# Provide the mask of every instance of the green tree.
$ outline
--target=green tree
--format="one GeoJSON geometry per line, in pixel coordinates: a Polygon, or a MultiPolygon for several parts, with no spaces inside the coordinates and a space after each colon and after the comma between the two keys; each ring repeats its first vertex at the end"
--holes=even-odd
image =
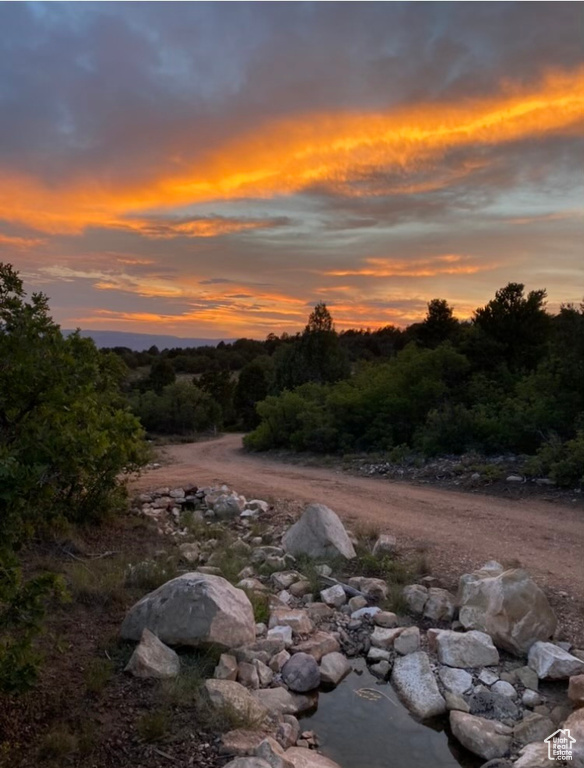
{"type": "Polygon", "coordinates": [[[458,320],[454,317],[452,307],[450,307],[447,301],[443,299],[432,299],[427,306],[427,313],[423,321],[418,327],[418,337],[424,346],[434,349],[442,343],[446,341],[451,340],[458,328],[458,320]]]}
{"type": "Polygon", "coordinates": [[[248,363],[241,371],[234,393],[234,404],[237,415],[241,422],[242,428],[247,431],[256,427],[259,423],[259,417],[256,411],[256,404],[266,398],[272,389],[274,381],[274,364],[271,358],[264,355],[248,363]]]}
{"type": "Polygon", "coordinates": [[[120,475],[137,469],[146,459],[147,454],[140,424],[127,408],[120,389],[126,370],[119,357],[99,351],[91,340],[74,333],[65,338],[50,316],[47,297],[35,292],[28,301],[20,278],[11,265],[0,264],[0,623],[0,677],[11,669],[10,681],[0,679],[0,685],[15,688],[17,682],[30,681],[34,667],[29,654],[32,637],[39,625],[39,602],[51,585],[49,580],[22,582],[15,554],[31,537],[54,531],[71,523],[98,520],[120,505],[124,488],[120,481],[120,475]],[[30,605],[30,611],[18,609],[18,602],[30,605]]]}
{"type": "Polygon", "coordinates": [[[494,298],[484,307],[477,309],[474,315],[474,324],[480,333],[477,341],[483,360],[491,361],[496,365],[498,361],[506,363],[511,371],[532,370],[543,357],[550,330],[550,318],[545,309],[546,289],[531,291],[525,296],[525,286],[520,283],[509,283],[507,286],[497,291],[494,298]]]}
{"type": "Polygon", "coordinates": [[[165,357],[158,357],[152,365],[150,373],[146,383],[146,387],[153,390],[160,395],[165,386],[174,383],[176,376],[174,368],[171,362],[165,357]]]}

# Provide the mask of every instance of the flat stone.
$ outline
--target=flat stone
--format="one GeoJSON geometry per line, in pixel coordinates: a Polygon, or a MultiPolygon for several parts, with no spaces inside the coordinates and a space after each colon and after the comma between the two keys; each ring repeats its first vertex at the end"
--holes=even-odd
{"type": "Polygon", "coordinates": [[[387,679],[391,671],[392,667],[391,663],[386,660],[382,660],[370,666],[370,672],[381,679],[387,679]]]}
{"type": "Polygon", "coordinates": [[[320,665],[320,674],[321,682],[330,685],[337,685],[351,672],[351,666],[347,659],[342,653],[336,652],[332,652],[322,657],[320,665]]]}
{"type": "Polygon", "coordinates": [[[268,625],[270,629],[277,626],[289,626],[295,634],[309,634],[313,631],[314,626],[305,610],[282,607],[277,607],[271,611],[268,625]]]}
{"type": "Polygon", "coordinates": [[[234,681],[237,679],[238,663],[235,657],[229,654],[221,654],[217,666],[215,667],[214,676],[217,679],[229,680],[234,681]]]}
{"type": "Polygon", "coordinates": [[[135,649],[125,669],[134,676],[140,678],[166,679],[176,677],[180,671],[180,661],[176,652],[169,648],[163,643],[149,630],[145,628],[142,633],[140,643],[135,649]]]}
{"type": "Polygon", "coordinates": [[[320,602],[314,602],[306,605],[306,611],[309,617],[313,622],[317,622],[329,618],[333,615],[333,610],[325,604],[320,602]]]}
{"type": "Polygon", "coordinates": [[[448,711],[456,710],[457,711],[461,711],[467,713],[469,712],[469,705],[461,695],[450,691],[445,691],[444,697],[446,702],[446,706],[448,711]]]}
{"type": "Polygon", "coordinates": [[[428,599],[428,588],[419,584],[404,586],[402,594],[410,612],[416,615],[420,615],[423,614],[425,605],[428,599]]]}
{"type": "Polygon", "coordinates": [[[458,711],[450,711],[450,724],[454,735],[463,746],[473,753],[486,760],[505,756],[510,750],[512,729],[499,722],[488,720],[458,711]]]}
{"type": "Polygon", "coordinates": [[[383,660],[388,661],[391,659],[391,655],[390,651],[379,648],[372,646],[369,650],[367,654],[367,659],[368,663],[375,663],[383,660]]]}
{"type": "Polygon", "coordinates": [[[282,687],[274,688],[259,689],[250,693],[262,707],[268,710],[271,715],[276,716],[287,714],[295,715],[313,708],[317,701],[317,695],[307,696],[293,693],[282,687]]]}
{"type": "Polygon", "coordinates": [[[340,607],[348,601],[344,590],[341,585],[334,585],[321,591],[320,595],[322,602],[332,607],[340,607]]]}
{"type": "Polygon", "coordinates": [[[363,592],[367,599],[374,601],[381,601],[387,598],[388,592],[388,588],[387,583],[383,580],[378,578],[358,576],[360,577],[351,577],[348,582],[348,585],[363,592]]]}
{"type": "Polygon", "coordinates": [[[566,679],[574,675],[584,674],[584,662],[552,643],[536,642],[531,647],[528,654],[528,664],[537,674],[539,679],[548,679],[553,680],[566,679]]]}
{"type": "Polygon", "coordinates": [[[261,723],[267,715],[268,710],[240,683],[228,680],[208,679],[204,684],[212,706],[218,710],[232,710],[240,717],[253,723],[261,723]]]}
{"type": "Polygon", "coordinates": [[[507,697],[511,699],[517,699],[517,692],[513,685],[503,680],[500,680],[492,685],[491,690],[496,693],[507,697]]]}
{"type": "Polygon", "coordinates": [[[491,686],[499,680],[499,675],[493,671],[488,669],[484,669],[479,673],[478,678],[484,685],[491,686]]]}
{"type": "Polygon", "coordinates": [[[473,677],[465,670],[441,666],[438,673],[442,683],[447,690],[456,694],[462,695],[471,689],[473,684],[473,677]]]}
{"type": "Polygon", "coordinates": [[[483,632],[473,631],[462,633],[454,632],[450,630],[445,630],[438,633],[436,640],[437,644],[438,658],[441,663],[449,666],[463,668],[474,668],[497,664],[499,660],[499,655],[489,636],[483,632]]]}
{"type": "Polygon", "coordinates": [[[418,626],[405,628],[395,639],[393,645],[395,651],[401,655],[405,655],[416,652],[420,649],[420,631],[418,626]]]}
{"type": "Polygon", "coordinates": [[[313,656],[319,663],[323,656],[331,652],[340,651],[340,646],[338,640],[330,633],[322,631],[317,631],[308,639],[298,644],[291,649],[291,653],[306,653],[313,656]]]}
{"type": "Polygon", "coordinates": [[[297,747],[292,747],[286,750],[285,755],[287,759],[291,760],[295,768],[341,768],[339,764],[313,750],[297,747]]]}
{"type": "Polygon", "coordinates": [[[431,668],[427,654],[423,652],[417,652],[396,658],[392,673],[392,683],[406,706],[413,714],[422,719],[425,719],[446,713],[446,703],[439,690],[431,668]]]}
{"type": "Polygon", "coordinates": [[[372,606],[359,609],[351,614],[351,618],[356,619],[361,619],[365,617],[373,618],[381,612],[380,608],[376,606],[372,606]]]}
{"type": "Polygon", "coordinates": [[[515,670],[515,676],[518,681],[522,683],[524,687],[536,691],[538,690],[539,680],[536,672],[528,666],[524,666],[515,670]]]}
{"type": "Polygon", "coordinates": [[[456,597],[445,589],[432,587],[428,589],[428,596],[423,608],[423,617],[433,621],[451,621],[455,614],[456,608],[456,597]]]}
{"type": "Polygon", "coordinates": [[[395,639],[400,635],[404,628],[389,628],[375,627],[371,635],[371,644],[375,647],[386,649],[393,647],[395,639]]]}
{"type": "Polygon", "coordinates": [[[514,726],[513,733],[515,742],[521,746],[534,742],[541,742],[555,731],[555,725],[551,719],[535,713],[528,713],[522,720],[514,726]]]}
{"type": "Polygon", "coordinates": [[[375,625],[380,627],[387,628],[393,628],[397,627],[398,623],[398,618],[396,614],[392,612],[384,611],[378,611],[373,617],[373,621],[375,625]]]}

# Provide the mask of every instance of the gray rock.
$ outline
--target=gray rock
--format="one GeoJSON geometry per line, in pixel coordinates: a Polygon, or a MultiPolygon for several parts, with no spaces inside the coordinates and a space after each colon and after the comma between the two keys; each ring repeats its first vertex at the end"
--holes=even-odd
{"type": "Polygon", "coordinates": [[[247,688],[254,689],[260,688],[258,672],[254,664],[249,662],[240,662],[238,668],[237,682],[239,682],[247,688]]]}
{"type": "Polygon", "coordinates": [[[240,717],[252,724],[257,724],[263,721],[268,712],[267,708],[260,703],[244,686],[239,683],[229,680],[207,679],[204,684],[211,704],[215,709],[234,712],[240,717]]]}
{"type": "Polygon", "coordinates": [[[292,761],[294,768],[341,768],[337,763],[313,750],[307,749],[300,747],[291,747],[285,751],[286,758],[292,761]]]}
{"type": "Polygon", "coordinates": [[[313,558],[341,556],[349,560],[356,556],[355,550],[341,521],[333,511],[324,505],[320,504],[310,504],[300,518],[286,533],[283,538],[282,543],[285,550],[294,555],[304,554],[313,558]]]}
{"type": "Polygon", "coordinates": [[[428,590],[425,586],[417,584],[413,584],[404,587],[402,593],[405,601],[410,612],[416,615],[420,615],[423,614],[425,605],[428,599],[428,590]]]}
{"type": "Polygon", "coordinates": [[[447,690],[460,695],[464,694],[472,688],[473,682],[472,676],[464,670],[442,666],[439,670],[439,676],[442,683],[447,690]]]}
{"type": "Polygon", "coordinates": [[[423,608],[423,617],[433,621],[451,621],[454,616],[456,609],[456,597],[444,589],[432,587],[428,591],[428,596],[423,608]]]}
{"type": "Polygon", "coordinates": [[[471,714],[494,720],[516,719],[519,713],[517,706],[511,699],[491,691],[486,690],[473,693],[468,700],[471,714]]]}
{"type": "Polygon", "coordinates": [[[538,691],[539,680],[536,672],[528,666],[517,668],[514,673],[517,680],[521,682],[525,687],[534,691],[538,691]]]}
{"type": "Polygon", "coordinates": [[[287,715],[285,714],[295,715],[313,708],[318,700],[316,695],[307,696],[293,693],[282,687],[276,688],[259,689],[250,693],[263,708],[267,709],[272,716],[287,715]]]}
{"type": "Polygon", "coordinates": [[[484,567],[479,571],[463,575],[460,580],[458,600],[460,606],[459,619],[466,629],[475,629],[489,634],[497,646],[517,655],[524,655],[534,642],[549,639],[555,631],[557,624],[556,618],[543,591],[535,584],[524,570],[518,569],[497,572],[496,568],[484,567]]]}
{"type": "Polygon", "coordinates": [[[488,669],[484,669],[479,673],[478,678],[484,685],[491,686],[499,680],[499,675],[493,671],[488,669]]]}
{"type": "Polygon", "coordinates": [[[423,652],[417,652],[396,658],[392,673],[392,683],[405,704],[411,712],[422,719],[426,719],[446,712],[446,703],[439,690],[431,668],[427,654],[423,652]]]}
{"type": "Polygon", "coordinates": [[[513,685],[503,680],[500,680],[492,685],[491,690],[495,693],[505,696],[513,700],[517,698],[517,692],[513,685]]]}
{"type": "Polygon", "coordinates": [[[584,662],[552,643],[536,642],[530,647],[528,655],[528,666],[537,673],[539,679],[549,679],[553,680],[566,679],[572,676],[584,673],[584,662]]]}
{"type": "Polygon", "coordinates": [[[473,753],[486,760],[505,756],[510,750],[512,729],[499,722],[487,720],[473,715],[457,711],[450,711],[450,724],[454,735],[463,746],[473,753]]]}
{"type": "Polygon", "coordinates": [[[455,710],[467,713],[470,711],[468,703],[465,700],[461,695],[450,691],[446,691],[444,695],[445,700],[447,709],[449,711],[455,710]]]}
{"type": "Polygon", "coordinates": [[[378,677],[382,679],[387,679],[392,668],[391,663],[387,660],[382,660],[370,666],[371,673],[378,677]]]}
{"type": "Polygon", "coordinates": [[[285,757],[284,750],[276,740],[271,737],[266,737],[255,749],[256,756],[264,760],[272,768],[294,768],[292,761],[285,757]]]}
{"type": "Polygon", "coordinates": [[[497,664],[499,660],[499,655],[489,636],[483,632],[473,631],[462,633],[447,630],[443,630],[436,635],[437,652],[440,663],[453,667],[464,668],[473,668],[497,664]]]}
{"type": "Polygon", "coordinates": [[[281,672],[283,680],[292,691],[299,693],[304,693],[316,689],[320,683],[320,669],[314,657],[305,653],[295,653],[283,666],[281,672]]]}
{"type": "Polygon", "coordinates": [[[394,536],[387,534],[380,534],[377,539],[373,547],[372,552],[373,556],[379,556],[389,554],[394,554],[397,546],[396,538],[394,536]]]}
{"type": "Polygon", "coordinates": [[[522,748],[519,753],[519,757],[513,765],[514,768],[550,768],[550,766],[559,765],[557,766],[565,765],[565,763],[553,761],[550,761],[548,754],[548,745],[544,743],[530,743],[522,748]]]}
{"type": "Polygon", "coordinates": [[[534,742],[541,742],[555,731],[556,727],[551,719],[535,713],[527,713],[523,720],[516,724],[513,731],[514,741],[521,746],[534,742]]]}
{"type": "Polygon", "coordinates": [[[396,614],[392,612],[384,611],[378,611],[373,617],[374,624],[377,626],[387,628],[393,628],[397,627],[398,623],[398,618],[396,614]]]}
{"type": "Polygon", "coordinates": [[[344,590],[341,585],[334,585],[321,591],[320,595],[322,602],[332,607],[340,607],[348,601],[344,590]]]}
{"type": "Polygon", "coordinates": [[[225,764],[223,768],[271,768],[270,764],[258,757],[252,756],[241,756],[235,758],[226,764],[225,764]]]}
{"type": "Polygon", "coordinates": [[[562,727],[569,730],[571,735],[576,741],[572,744],[573,754],[573,760],[568,764],[574,768],[584,768],[584,708],[578,709],[569,716],[562,727]]]}
{"type": "Polygon", "coordinates": [[[322,657],[320,665],[320,678],[322,683],[336,686],[351,672],[351,665],[343,654],[338,652],[333,652],[322,657]]]}
{"type": "Polygon", "coordinates": [[[134,651],[125,669],[135,677],[144,678],[166,679],[176,677],[180,670],[180,661],[178,655],[164,644],[149,630],[145,628],[142,633],[140,642],[134,651]]]}
{"type": "Polygon", "coordinates": [[[417,626],[405,628],[395,639],[393,645],[395,651],[401,655],[405,655],[416,652],[420,649],[420,631],[417,626]]]}
{"type": "Polygon", "coordinates": [[[375,627],[370,637],[371,645],[378,648],[387,649],[392,647],[396,638],[400,635],[404,628],[389,628],[375,627]]]}
{"type": "Polygon", "coordinates": [[[234,681],[237,679],[238,665],[236,658],[232,655],[228,654],[221,654],[219,661],[214,672],[214,678],[219,679],[230,680],[234,681]]]}
{"type": "Polygon", "coordinates": [[[293,637],[292,628],[289,626],[279,626],[277,625],[268,630],[267,634],[268,638],[278,638],[282,640],[286,648],[292,647],[293,643],[293,637]]]}
{"type": "Polygon", "coordinates": [[[121,634],[123,639],[136,640],[140,638],[144,628],[149,628],[163,643],[197,647],[211,644],[229,648],[253,642],[255,638],[255,625],[252,606],[246,594],[221,577],[195,572],[191,572],[173,579],[147,595],[132,607],[122,623],[121,634]]]}
{"type": "Polygon", "coordinates": [[[282,721],[279,723],[275,738],[285,750],[286,749],[295,745],[300,735],[300,725],[297,719],[292,715],[282,715],[282,721]]]}
{"type": "Polygon", "coordinates": [[[542,703],[542,698],[537,692],[530,689],[526,689],[522,696],[522,703],[527,707],[532,708],[538,706],[542,703]]]}

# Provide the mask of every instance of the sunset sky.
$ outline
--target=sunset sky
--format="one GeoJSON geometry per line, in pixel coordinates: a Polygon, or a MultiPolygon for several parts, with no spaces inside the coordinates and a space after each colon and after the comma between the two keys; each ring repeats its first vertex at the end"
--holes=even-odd
{"type": "Polygon", "coordinates": [[[325,300],[339,328],[409,324],[423,317],[428,300],[445,297],[464,318],[509,281],[524,282],[529,289],[547,288],[550,309],[584,298],[584,5],[580,3],[1,3],[0,8],[0,261],[13,263],[29,287],[49,294],[53,316],[62,326],[218,338],[301,331],[312,305],[325,300]]]}

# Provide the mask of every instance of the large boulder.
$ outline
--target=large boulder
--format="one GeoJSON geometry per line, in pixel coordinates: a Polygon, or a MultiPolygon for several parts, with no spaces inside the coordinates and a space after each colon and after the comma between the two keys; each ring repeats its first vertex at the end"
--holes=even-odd
{"type": "Polygon", "coordinates": [[[122,624],[121,637],[130,640],[139,640],[145,627],[149,629],[163,642],[171,645],[196,647],[214,644],[222,647],[229,648],[253,642],[255,638],[255,625],[252,605],[244,592],[234,587],[222,577],[195,572],[191,572],[171,580],[144,597],[129,610],[122,624]]]}
{"type": "Polygon", "coordinates": [[[553,680],[566,679],[574,675],[578,675],[584,673],[584,662],[553,643],[537,642],[531,646],[528,656],[528,666],[537,673],[539,679],[548,679],[553,680]]]}
{"type": "Polygon", "coordinates": [[[283,538],[282,543],[285,550],[293,555],[307,555],[312,558],[331,557],[341,556],[351,560],[356,554],[352,543],[341,521],[333,511],[324,505],[313,503],[308,506],[300,518],[286,533],[283,538]]]}
{"type": "Polygon", "coordinates": [[[425,719],[446,713],[446,703],[439,690],[426,653],[422,652],[416,652],[395,659],[391,681],[404,703],[411,712],[419,718],[425,719]]]}
{"type": "Polygon", "coordinates": [[[134,651],[124,671],[131,673],[134,677],[164,679],[175,677],[180,673],[180,661],[176,652],[166,646],[148,629],[144,629],[139,644],[134,651]]]}
{"type": "Polygon", "coordinates": [[[437,633],[436,638],[437,652],[440,663],[451,667],[462,668],[473,668],[497,664],[499,660],[499,655],[489,636],[483,632],[475,631],[460,633],[448,630],[444,630],[437,633]]]}
{"type": "Polygon", "coordinates": [[[474,754],[486,760],[505,756],[510,749],[512,738],[512,729],[497,721],[488,720],[469,714],[452,710],[450,714],[450,724],[454,735],[461,744],[474,754]]]}
{"type": "Polygon", "coordinates": [[[305,695],[292,693],[283,687],[272,688],[260,689],[253,691],[253,695],[258,702],[269,711],[271,716],[276,717],[283,715],[295,715],[313,709],[318,701],[318,694],[305,695]]]}
{"type": "Polygon", "coordinates": [[[487,567],[473,573],[464,575],[460,578],[458,601],[460,607],[459,619],[465,629],[473,629],[488,633],[498,647],[516,655],[524,655],[534,642],[548,640],[553,634],[557,625],[557,620],[544,593],[529,576],[526,571],[519,569],[503,570],[502,566],[492,563],[487,567]]]}

